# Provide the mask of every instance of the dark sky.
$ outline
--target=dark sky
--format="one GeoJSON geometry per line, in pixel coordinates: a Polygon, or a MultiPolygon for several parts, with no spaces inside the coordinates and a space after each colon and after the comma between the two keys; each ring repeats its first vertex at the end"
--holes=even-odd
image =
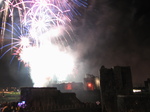
{"type": "MultiPolygon", "coordinates": [[[[103,64],[106,68],[110,68],[117,65],[122,66],[130,66],[131,68],[133,81],[134,85],[143,85],[145,80],[150,77],[150,30],[150,11],[149,4],[148,0],[93,0],[89,0],[89,5],[86,10],[82,14],[82,16],[72,21],[75,31],[74,30],[76,40],[71,46],[74,52],[75,57],[78,59],[77,63],[78,74],[76,79],[79,81],[83,80],[84,75],[88,73],[96,75],[99,75],[99,69],[103,64]]],[[[18,63],[13,63],[9,66],[9,56],[7,59],[6,57],[0,60],[0,86],[3,85],[7,86],[11,85],[28,86],[32,85],[28,73],[28,69],[21,65],[20,69],[18,71],[18,63]]]]}

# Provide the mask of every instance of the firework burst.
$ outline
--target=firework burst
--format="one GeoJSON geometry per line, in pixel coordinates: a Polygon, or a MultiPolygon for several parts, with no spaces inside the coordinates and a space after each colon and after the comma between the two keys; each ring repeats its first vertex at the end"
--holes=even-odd
{"type": "Polygon", "coordinates": [[[66,50],[60,51],[58,47],[60,44],[65,47],[64,43],[67,43],[66,35],[71,39],[73,39],[69,32],[73,32],[71,25],[71,19],[76,15],[81,15],[76,9],[76,7],[84,7],[87,5],[86,1],[80,0],[24,0],[5,0],[0,11],[3,16],[2,20],[1,29],[1,39],[4,40],[6,39],[5,33],[8,32],[11,36],[7,37],[12,41],[9,44],[3,45],[3,42],[1,49],[11,46],[2,54],[1,59],[7,52],[12,51],[12,54],[18,57],[19,60],[23,62],[30,67],[30,71],[31,77],[34,83],[34,86],[45,86],[46,82],[51,81],[53,76],[57,77],[60,82],[65,79],[67,75],[71,73],[74,67],[74,61],[73,56],[70,55],[69,51],[66,50]],[[38,83],[42,81],[44,83],[38,83]],[[6,19],[9,17],[11,19],[6,19]]]}

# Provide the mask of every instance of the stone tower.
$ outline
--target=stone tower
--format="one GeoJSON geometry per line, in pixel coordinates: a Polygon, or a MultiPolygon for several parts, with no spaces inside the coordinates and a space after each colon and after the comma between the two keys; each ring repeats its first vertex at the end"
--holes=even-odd
{"type": "Polygon", "coordinates": [[[100,69],[100,80],[101,96],[102,112],[117,112],[117,95],[128,95],[132,93],[132,89],[133,89],[132,83],[131,70],[129,66],[122,67],[120,66],[115,66],[114,68],[110,68],[108,69],[103,66],[100,69]]]}

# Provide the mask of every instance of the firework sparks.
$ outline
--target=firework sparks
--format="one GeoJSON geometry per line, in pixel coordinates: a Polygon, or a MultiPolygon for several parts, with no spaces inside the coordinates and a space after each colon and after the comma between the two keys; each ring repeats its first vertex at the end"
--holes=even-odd
{"type": "Polygon", "coordinates": [[[58,81],[65,80],[68,74],[71,74],[73,70],[75,61],[71,55],[67,50],[63,51],[60,51],[57,45],[54,45],[53,40],[57,41],[59,44],[65,42],[62,40],[68,40],[64,38],[66,34],[71,38],[72,38],[69,33],[72,30],[70,22],[72,17],[73,17],[73,13],[77,15],[80,14],[76,9],[77,6],[82,7],[80,6],[85,6],[88,4],[84,1],[80,0],[81,1],[75,0],[30,0],[32,1],[24,0],[5,0],[3,6],[0,11],[4,13],[3,15],[1,29],[2,41],[5,37],[5,32],[10,32],[11,36],[11,43],[3,46],[2,49],[8,46],[12,46],[7,50],[5,52],[1,57],[2,58],[5,54],[11,50],[13,51],[13,55],[20,57],[18,59],[26,64],[30,67],[30,71],[31,79],[33,80],[34,86],[46,86],[47,83],[52,80],[53,76],[56,76],[58,81]],[[15,18],[14,14],[18,13],[19,21],[20,21],[19,25],[15,25],[15,18]],[[10,17],[10,25],[7,21],[8,16],[10,17]],[[11,29],[7,29],[8,26],[11,29]]]}

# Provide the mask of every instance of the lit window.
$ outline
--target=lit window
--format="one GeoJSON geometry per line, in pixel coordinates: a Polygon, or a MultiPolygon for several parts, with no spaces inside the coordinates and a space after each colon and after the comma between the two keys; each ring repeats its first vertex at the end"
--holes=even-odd
{"type": "Polygon", "coordinates": [[[136,93],[141,92],[141,90],[139,89],[133,89],[133,92],[136,93]]]}
{"type": "Polygon", "coordinates": [[[88,82],[87,85],[87,89],[90,90],[94,90],[94,87],[92,83],[88,82]]]}
{"type": "Polygon", "coordinates": [[[72,84],[67,84],[65,88],[67,90],[72,90],[72,84]]]}

